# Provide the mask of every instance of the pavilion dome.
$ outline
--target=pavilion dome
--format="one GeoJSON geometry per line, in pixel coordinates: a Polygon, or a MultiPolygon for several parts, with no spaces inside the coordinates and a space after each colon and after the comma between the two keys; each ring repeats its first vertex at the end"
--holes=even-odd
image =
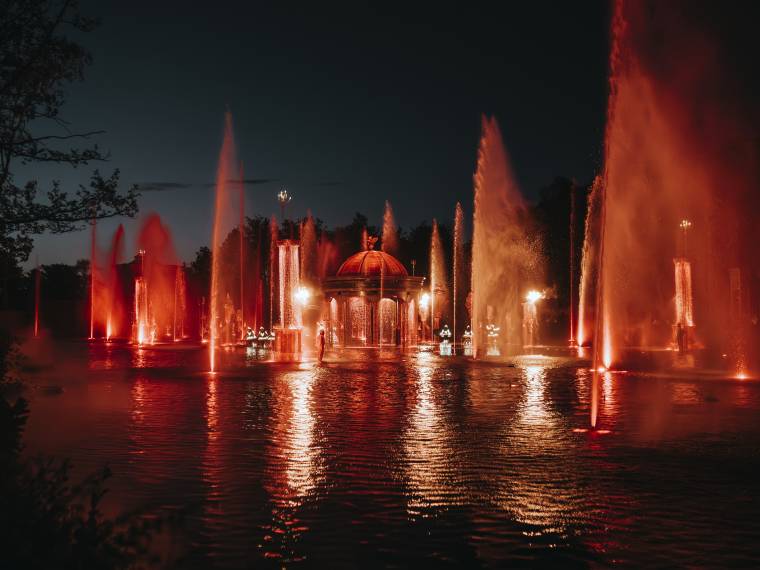
{"type": "Polygon", "coordinates": [[[368,249],[354,254],[345,260],[338,270],[336,276],[341,277],[361,276],[365,277],[369,276],[400,277],[404,277],[408,276],[408,272],[402,263],[397,259],[391,255],[382,251],[372,249],[368,249]]]}

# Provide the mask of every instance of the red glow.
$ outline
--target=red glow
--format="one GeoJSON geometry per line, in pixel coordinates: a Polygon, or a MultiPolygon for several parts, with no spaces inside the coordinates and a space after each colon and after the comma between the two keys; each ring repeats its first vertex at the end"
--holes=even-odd
{"type": "Polygon", "coordinates": [[[240,184],[231,184],[231,177],[236,175],[236,164],[231,112],[226,112],[223,140],[218,162],[215,189],[215,205],[212,238],[212,261],[210,303],[209,341],[209,362],[211,372],[216,370],[215,352],[219,342],[219,321],[222,317],[224,300],[231,292],[238,274],[230,275],[222,271],[222,267],[220,251],[224,238],[232,227],[239,224],[239,215],[235,215],[235,211],[239,206],[239,201],[233,201],[235,189],[240,191],[240,184]]]}
{"type": "Polygon", "coordinates": [[[36,339],[39,335],[39,316],[40,294],[40,268],[38,262],[35,271],[35,292],[34,297],[35,301],[34,308],[34,336],[36,339]]]}
{"type": "Polygon", "coordinates": [[[135,296],[133,341],[140,344],[174,340],[184,321],[184,277],[178,263],[170,231],[156,214],[150,214],[142,223],[137,241],[139,265],[135,282],[135,296]]]}
{"type": "Polygon", "coordinates": [[[124,324],[126,320],[125,300],[122,291],[118,267],[122,257],[124,230],[121,224],[115,232],[108,249],[105,253],[99,251],[97,247],[95,231],[93,224],[91,251],[90,300],[90,338],[103,337],[109,340],[114,337],[125,335],[124,324]]]}

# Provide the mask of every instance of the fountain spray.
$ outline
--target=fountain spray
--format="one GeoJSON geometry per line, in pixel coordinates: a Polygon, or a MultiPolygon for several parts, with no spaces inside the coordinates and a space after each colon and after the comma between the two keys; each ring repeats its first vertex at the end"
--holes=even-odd
{"type": "Polygon", "coordinates": [[[212,267],[210,299],[210,319],[209,362],[212,373],[216,370],[216,349],[219,341],[218,318],[222,316],[222,296],[228,292],[231,284],[227,281],[226,276],[222,275],[221,248],[224,238],[229,227],[223,227],[234,223],[231,219],[235,207],[231,204],[231,195],[230,180],[236,166],[234,141],[231,114],[228,110],[225,114],[225,123],[223,140],[218,163],[215,188],[215,207],[212,240],[212,267]]]}
{"type": "Polygon", "coordinates": [[[461,274],[463,258],[463,242],[464,238],[463,234],[464,214],[461,203],[457,202],[455,209],[454,226],[453,257],[453,291],[452,302],[453,312],[452,345],[456,351],[458,297],[461,280],[461,274]]]}

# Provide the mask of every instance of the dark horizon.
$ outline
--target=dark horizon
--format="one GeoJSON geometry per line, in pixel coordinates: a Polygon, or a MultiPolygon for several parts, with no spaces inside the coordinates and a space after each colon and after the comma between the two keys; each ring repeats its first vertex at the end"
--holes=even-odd
{"type": "MultiPolygon", "coordinates": [[[[495,115],[500,122],[520,187],[530,201],[557,176],[567,176],[587,184],[600,169],[607,87],[608,4],[512,6],[508,14],[491,12],[482,7],[438,7],[434,13],[417,8],[302,8],[290,12],[277,7],[234,7],[223,4],[211,16],[194,7],[138,4],[126,8],[83,1],[83,13],[103,19],[99,29],[80,38],[94,58],[83,82],[71,86],[63,117],[77,130],[106,130],[96,141],[111,152],[110,162],[79,169],[34,169],[41,181],[58,178],[67,186],[84,181],[92,168],[120,168],[124,185],[141,184],[140,215],[134,220],[107,221],[98,226],[102,244],[121,221],[127,229],[126,258],[130,258],[141,217],[157,211],[172,230],[180,259],[187,261],[210,239],[212,191],[225,108],[232,109],[239,158],[244,164],[247,187],[247,216],[279,214],[275,194],[283,185],[295,196],[288,216],[301,218],[308,210],[331,226],[348,224],[356,211],[368,216],[370,224],[380,225],[385,199],[392,201],[398,225],[407,228],[434,217],[447,224],[459,200],[469,217],[481,113],[495,115]]],[[[29,263],[74,262],[88,256],[88,233],[38,236],[29,263]]]]}

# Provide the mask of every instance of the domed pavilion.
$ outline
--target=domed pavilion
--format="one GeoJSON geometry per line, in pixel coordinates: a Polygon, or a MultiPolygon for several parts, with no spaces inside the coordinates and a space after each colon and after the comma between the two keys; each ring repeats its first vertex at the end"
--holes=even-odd
{"type": "Polygon", "coordinates": [[[336,347],[348,347],[413,346],[417,344],[417,301],[425,277],[410,276],[402,263],[390,254],[374,249],[374,239],[369,238],[366,250],[353,254],[341,264],[335,276],[324,278],[322,285],[326,306],[327,344],[336,347]]]}

